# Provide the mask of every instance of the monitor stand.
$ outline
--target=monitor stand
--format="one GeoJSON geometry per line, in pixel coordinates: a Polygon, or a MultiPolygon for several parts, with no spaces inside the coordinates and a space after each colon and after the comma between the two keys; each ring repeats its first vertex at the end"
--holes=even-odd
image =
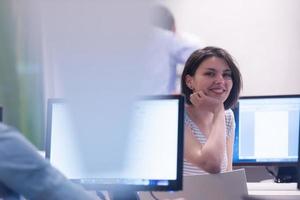
{"type": "Polygon", "coordinates": [[[110,191],[109,194],[109,198],[112,200],[140,200],[140,199],[137,192],[135,191],[127,191],[121,190],[117,190],[115,191],[110,191]]]}
{"type": "Polygon", "coordinates": [[[284,183],[297,182],[297,166],[288,166],[284,167],[278,167],[277,170],[277,176],[275,178],[275,182],[280,183],[284,183]]]}

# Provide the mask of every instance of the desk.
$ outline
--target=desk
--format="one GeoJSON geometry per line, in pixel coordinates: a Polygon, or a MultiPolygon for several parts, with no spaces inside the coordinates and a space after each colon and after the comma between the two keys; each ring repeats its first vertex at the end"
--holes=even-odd
{"type": "MultiPolygon", "coordinates": [[[[283,183],[263,182],[258,182],[254,183],[250,182],[252,183],[247,183],[248,190],[248,194],[251,196],[269,200],[298,200],[300,199],[300,190],[297,190],[297,184],[295,183],[283,183]]],[[[141,192],[140,195],[141,200],[152,200],[154,199],[150,196],[149,192],[141,192]]],[[[190,199],[186,199],[184,200],[188,200],[190,199]]]]}
{"type": "Polygon", "coordinates": [[[299,200],[300,198],[300,190],[297,190],[297,184],[295,183],[272,183],[261,182],[257,183],[247,183],[248,190],[248,194],[252,196],[265,198],[268,199],[272,199],[291,200],[299,200]]]}

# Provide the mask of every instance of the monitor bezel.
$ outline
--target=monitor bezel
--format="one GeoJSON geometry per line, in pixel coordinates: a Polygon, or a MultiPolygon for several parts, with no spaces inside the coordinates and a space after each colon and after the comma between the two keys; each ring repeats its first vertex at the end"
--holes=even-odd
{"type": "MultiPolygon", "coordinates": [[[[298,143],[298,158],[297,167],[296,165],[297,169],[297,189],[300,190],[300,135],[299,133],[299,137],[298,140],[299,138],[298,143]]],[[[299,131],[300,129],[300,118],[299,120],[299,131]]]]}
{"type": "MultiPolygon", "coordinates": [[[[277,166],[281,167],[288,166],[297,166],[297,161],[291,162],[293,161],[284,161],[280,162],[274,161],[267,162],[254,160],[255,159],[248,159],[250,160],[242,159],[244,160],[239,159],[237,160],[233,159],[233,166],[277,166]]],[[[269,95],[249,96],[242,96],[238,99],[268,99],[283,98],[281,99],[290,98],[300,98],[300,94],[287,94],[285,95],[269,95]]],[[[236,152],[235,149],[238,148],[237,144],[238,146],[239,126],[239,101],[233,109],[235,120],[236,127],[235,129],[234,148],[234,153],[236,152]]],[[[299,130],[299,139],[300,137],[300,128],[299,130]]]]}
{"type": "MultiPolygon", "coordinates": [[[[93,184],[82,184],[79,180],[69,179],[73,182],[81,185],[85,188],[89,190],[98,190],[121,191],[168,191],[170,190],[175,191],[182,190],[183,165],[183,161],[184,127],[184,108],[185,108],[184,104],[185,100],[183,95],[153,95],[151,96],[143,96],[142,99],[149,99],[147,100],[156,99],[177,99],[178,101],[178,136],[177,143],[178,147],[177,162],[177,179],[173,180],[169,180],[169,185],[145,185],[123,184],[99,184],[101,183],[93,184]]],[[[54,98],[49,98],[47,106],[47,125],[45,137],[45,153],[46,159],[50,160],[51,144],[51,135],[52,113],[52,109],[54,104],[59,103],[66,103],[66,101],[62,99],[54,98]]]]}
{"type": "Polygon", "coordinates": [[[0,107],[0,122],[3,122],[3,108],[1,104],[0,107]]]}

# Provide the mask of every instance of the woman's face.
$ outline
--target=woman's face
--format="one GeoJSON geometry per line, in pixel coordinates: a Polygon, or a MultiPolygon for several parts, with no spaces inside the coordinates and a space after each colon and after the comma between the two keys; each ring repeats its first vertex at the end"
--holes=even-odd
{"type": "Polygon", "coordinates": [[[227,64],[226,61],[221,58],[215,57],[211,57],[204,60],[200,65],[196,71],[194,76],[186,75],[186,82],[189,88],[196,92],[201,90],[207,95],[218,99],[224,102],[228,97],[232,88],[233,84],[232,78],[232,74],[231,70],[227,64]]]}

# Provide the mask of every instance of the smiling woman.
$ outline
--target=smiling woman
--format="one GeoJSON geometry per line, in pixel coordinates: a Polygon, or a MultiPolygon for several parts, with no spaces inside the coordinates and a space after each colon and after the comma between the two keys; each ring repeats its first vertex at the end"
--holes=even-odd
{"type": "Polygon", "coordinates": [[[229,109],[234,106],[238,99],[242,84],[241,75],[231,56],[223,49],[216,47],[207,47],[203,49],[195,51],[188,59],[182,74],[181,82],[182,92],[186,97],[185,132],[185,156],[184,175],[194,175],[206,173],[215,173],[232,170],[232,164],[234,133],[235,126],[233,112],[229,109]]]}

